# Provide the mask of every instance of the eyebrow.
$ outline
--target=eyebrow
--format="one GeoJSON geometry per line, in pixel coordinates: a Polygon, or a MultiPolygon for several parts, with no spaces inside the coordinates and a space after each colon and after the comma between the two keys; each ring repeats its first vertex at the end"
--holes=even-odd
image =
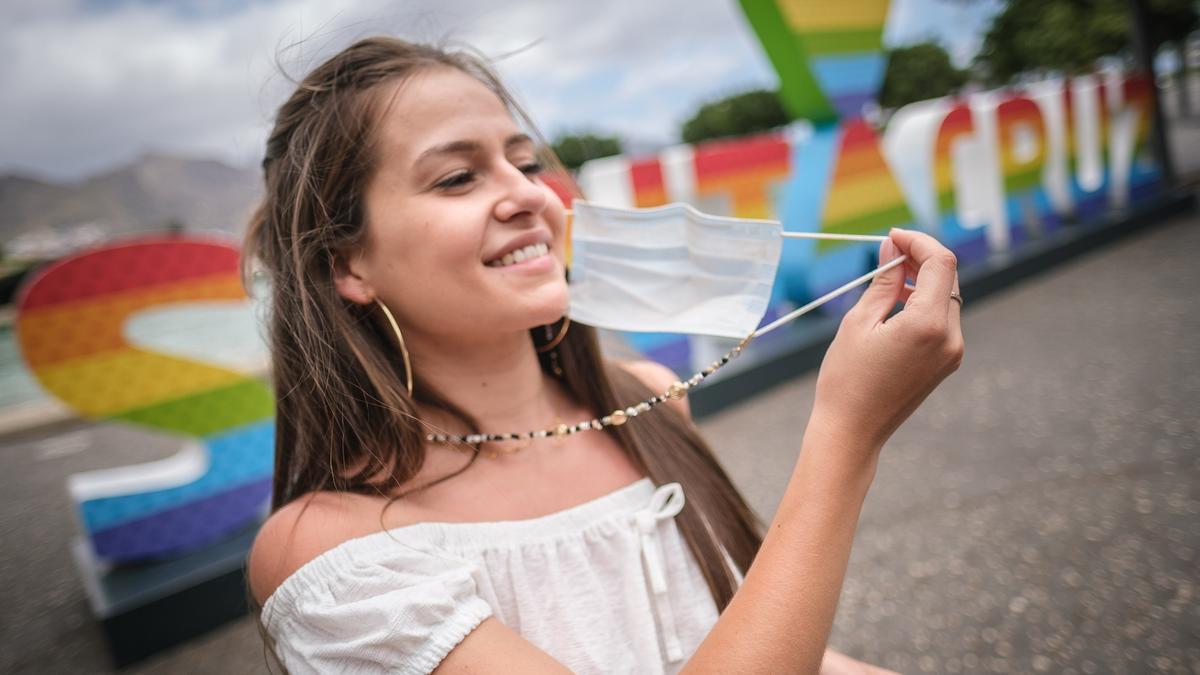
{"type": "MultiPolygon", "coordinates": [[[[417,157],[416,164],[432,156],[451,154],[469,154],[477,152],[482,148],[481,144],[475,141],[467,140],[458,140],[434,146],[424,151],[417,157]]],[[[505,150],[524,143],[533,143],[533,139],[527,134],[519,133],[511,136],[505,140],[504,146],[505,150]]]]}

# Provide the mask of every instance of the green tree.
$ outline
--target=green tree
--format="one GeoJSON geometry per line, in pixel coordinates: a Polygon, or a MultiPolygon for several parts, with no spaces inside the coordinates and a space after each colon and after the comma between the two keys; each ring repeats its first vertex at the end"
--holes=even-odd
{"type": "Polygon", "coordinates": [[[588,160],[608,156],[619,155],[622,151],[620,139],[614,136],[603,136],[590,133],[566,134],[558,136],[551,146],[554,152],[562,163],[571,170],[577,169],[588,160]]]}
{"type": "Polygon", "coordinates": [[[949,55],[943,47],[933,42],[924,42],[891,50],[888,55],[888,63],[879,101],[883,107],[896,108],[913,102],[946,96],[962,87],[969,79],[968,73],[954,66],[949,55]]]}
{"type": "MultiPolygon", "coordinates": [[[[1131,44],[1131,22],[1128,12],[1128,0],[1010,0],[1003,10],[997,14],[985,36],[976,64],[991,82],[1004,83],[1024,72],[1056,71],[1072,74],[1092,71],[1098,58],[1119,53],[1131,44]]],[[[1184,38],[1199,25],[1194,0],[1140,0],[1146,3],[1150,29],[1151,48],[1156,49],[1164,43],[1184,38]]]]}
{"type": "Polygon", "coordinates": [[[756,90],[738,94],[704,104],[682,127],[681,134],[683,142],[692,143],[714,138],[744,135],[763,131],[787,124],[792,120],[785,110],[777,92],[766,90],[756,90]]]}

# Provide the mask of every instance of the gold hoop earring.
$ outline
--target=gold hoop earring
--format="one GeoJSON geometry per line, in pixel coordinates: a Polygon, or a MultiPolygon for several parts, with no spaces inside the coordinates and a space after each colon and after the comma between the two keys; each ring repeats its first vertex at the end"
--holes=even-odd
{"type": "MultiPolygon", "coordinates": [[[[557,335],[547,344],[536,348],[537,353],[546,353],[556,348],[562,341],[566,335],[570,325],[570,318],[564,315],[562,326],[557,335]]],[[[550,324],[545,326],[548,337],[550,332],[550,324]]]]}
{"type": "Polygon", "coordinates": [[[382,310],[396,336],[403,359],[406,375],[407,390],[410,397],[413,395],[413,375],[409,353],[400,329],[394,317],[390,311],[379,298],[374,298],[375,302],[382,310]]]}

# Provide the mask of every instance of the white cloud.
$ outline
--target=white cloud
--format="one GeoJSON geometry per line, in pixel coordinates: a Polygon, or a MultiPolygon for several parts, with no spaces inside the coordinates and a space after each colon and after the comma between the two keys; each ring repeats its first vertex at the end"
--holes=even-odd
{"type": "Polygon", "coordinates": [[[733,74],[748,82],[772,82],[770,70],[749,30],[729,0],[652,2],[619,0],[598,6],[580,1],[500,3],[482,0],[422,0],[401,5],[380,0],[357,1],[290,0],[248,5],[224,14],[197,15],[179,12],[171,3],[111,2],[99,8],[86,8],[81,0],[21,1],[6,5],[0,28],[0,86],[7,96],[0,139],[0,171],[28,170],[57,177],[79,177],[153,151],[213,156],[244,164],[254,163],[261,151],[272,112],[292,85],[275,70],[274,59],[282,46],[282,64],[295,77],[359,36],[382,32],[423,40],[455,39],[471,43],[492,56],[522,50],[498,62],[498,69],[522,95],[547,132],[586,127],[671,140],[680,114],[733,74]]]}
{"type": "Polygon", "coordinates": [[[608,2],[525,0],[500,3],[490,0],[274,0],[201,13],[182,11],[173,3],[132,0],[8,0],[0,17],[0,91],[6,92],[0,137],[0,172],[23,170],[59,177],[79,177],[154,151],[217,157],[245,165],[258,161],[274,109],[293,86],[276,70],[275,57],[296,77],[356,38],[381,32],[426,41],[450,39],[469,42],[493,57],[516,51],[496,65],[548,134],[570,129],[613,130],[641,140],[673,141],[680,123],[700,102],[737,89],[775,85],[775,76],[734,0],[612,0],[608,2]]]}

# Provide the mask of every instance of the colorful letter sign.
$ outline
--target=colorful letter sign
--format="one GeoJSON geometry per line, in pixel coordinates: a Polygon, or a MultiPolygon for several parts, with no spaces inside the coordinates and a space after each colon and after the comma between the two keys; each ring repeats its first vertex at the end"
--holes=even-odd
{"type": "Polygon", "coordinates": [[[214,241],[175,237],[150,239],[110,246],[59,261],[38,275],[19,298],[16,331],[25,362],[43,386],[84,418],[145,427],[179,438],[180,449],[174,457],[142,465],[115,468],[72,476],[69,488],[96,556],[116,562],[163,558],[209,544],[256,522],[264,514],[270,489],[273,451],[272,395],[266,385],[256,377],[176,355],[155,352],[133,345],[125,335],[126,323],[139,312],[185,303],[246,300],[239,274],[237,248],[214,241]]]}
{"type": "MultiPolygon", "coordinates": [[[[684,201],[712,214],[780,219],[785,230],[883,234],[891,227],[918,227],[934,234],[956,251],[965,266],[1115,206],[1120,207],[1158,190],[1158,169],[1145,150],[1151,116],[1148,80],[1115,72],[1039,83],[1026,88],[974,93],[964,98],[919,102],[893,112],[882,129],[867,120],[883,77],[882,32],[888,0],[845,0],[836,4],[803,0],[741,0],[741,5],[780,78],[780,94],[792,114],[802,120],[786,130],[743,138],[669,147],[653,157],[597,159],[582,166],[578,182],[591,201],[625,207],[684,201]]],[[[836,288],[873,265],[874,247],[853,243],[789,240],[784,247],[770,317],[836,288]]],[[[714,350],[707,339],[657,334],[630,334],[632,345],[683,372],[708,362],[714,350]]],[[[853,300],[827,306],[835,312],[853,300]]]]}

